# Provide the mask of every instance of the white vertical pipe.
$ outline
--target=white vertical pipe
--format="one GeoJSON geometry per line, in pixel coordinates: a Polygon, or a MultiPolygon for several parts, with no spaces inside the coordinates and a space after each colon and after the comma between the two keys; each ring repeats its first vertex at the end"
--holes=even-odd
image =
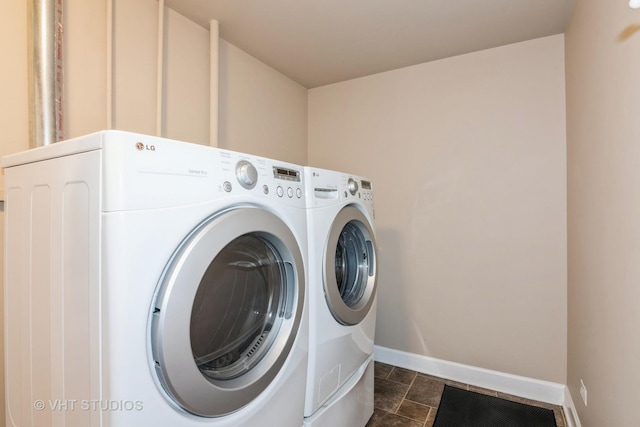
{"type": "Polygon", "coordinates": [[[219,24],[217,20],[211,20],[210,23],[210,146],[217,147],[218,145],[218,138],[219,132],[218,128],[219,106],[219,24]]]}
{"type": "Polygon", "coordinates": [[[29,74],[30,147],[38,147],[56,142],[56,96],[55,92],[56,80],[56,71],[55,67],[56,59],[56,21],[55,2],[50,0],[31,0],[28,4],[29,45],[28,50],[29,74]]]}
{"type": "Polygon", "coordinates": [[[157,84],[156,97],[157,101],[156,108],[156,136],[163,136],[163,115],[164,93],[164,26],[164,0],[158,0],[158,29],[157,52],[157,84]]]}

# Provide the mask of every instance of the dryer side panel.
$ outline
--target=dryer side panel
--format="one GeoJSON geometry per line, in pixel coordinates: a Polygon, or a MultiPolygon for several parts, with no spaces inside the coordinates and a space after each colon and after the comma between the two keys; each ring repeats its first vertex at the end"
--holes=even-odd
{"type": "Polygon", "coordinates": [[[5,313],[5,348],[6,366],[7,426],[101,426],[99,411],[86,410],[85,401],[100,400],[99,245],[100,234],[101,150],[87,152],[6,168],[5,313]]]}

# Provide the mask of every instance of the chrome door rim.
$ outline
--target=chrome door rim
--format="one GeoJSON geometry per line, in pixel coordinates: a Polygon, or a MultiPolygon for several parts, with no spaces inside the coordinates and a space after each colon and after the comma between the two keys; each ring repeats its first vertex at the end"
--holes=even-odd
{"type": "Polygon", "coordinates": [[[247,206],[225,211],[207,218],[187,237],[175,251],[160,280],[151,315],[151,348],[154,367],[161,385],[174,402],[186,411],[200,416],[211,417],[226,415],[239,409],[253,400],[269,385],[285,362],[297,337],[303,311],[305,286],[302,254],[295,236],[286,224],[274,214],[258,208],[247,206]],[[190,340],[191,309],[195,295],[200,285],[200,279],[211,262],[226,245],[239,237],[250,233],[260,235],[276,247],[285,263],[289,265],[293,291],[276,339],[263,357],[254,368],[235,378],[224,380],[215,380],[204,376],[194,362],[190,340]]]}
{"type": "Polygon", "coordinates": [[[368,219],[359,209],[353,206],[345,206],[338,214],[331,225],[324,252],[324,264],[323,285],[328,306],[335,319],[343,325],[354,325],[360,323],[369,312],[373,303],[377,285],[377,261],[376,257],[377,249],[374,232],[368,219]],[[336,250],[341,232],[348,224],[353,224],[358,228],[371,247],[369,257],[371,271],[367,278],[365,288],[358,303],[348,306],[343,300],[338,289],[335,267],[336,261],[336,250]]]}

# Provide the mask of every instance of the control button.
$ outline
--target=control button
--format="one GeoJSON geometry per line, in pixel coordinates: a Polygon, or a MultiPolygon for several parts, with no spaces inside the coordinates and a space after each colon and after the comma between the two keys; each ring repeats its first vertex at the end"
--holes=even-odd
{"type": "Polygon", "coordinates": [[[291,187],[288,187],[287,190],[287,194],[289,198],[292,198],[293,196],[293,191],[291,187]]]}
{"type": "Polygon", "coordinates": [[[223,188],[225,192],[230,192],[232,189],[232,185],[229,181],[225,181],[223,184],[223,188]]]}
{"type": "Polygon", "coordinates": [[[263,191],[265,195],[269,194],[269,187],[267,185],[263,185],[263,191]]]}
{"type": "Polygon", "coordinates": [[[280,186],[278,186],[276,190],[276,192],[278,196],[279,197],[283,197],[284,193],[284,191],[282,187],[280,186]]]}
{"type": "Polygon", "coordinates": [[[257,182],[258,174],[256,168],[249,162],[245,160],[242,160],[236,164],[236,176],[241,186],[247,189],[251,189],[254,188],[257,182]]]}
{"type": "Polygon", "coordinates": [[[301,198],[302,196],[302,190],[299,188],[296,189],[296,194],[297,198],[301,198]]]}
{"type": "Polygon", "coordinates": [[[351,194],[351,195],[355,195],[358,190],[358,183],[353,178],[349,178],[348,183],[348,189],[351,194]]]}

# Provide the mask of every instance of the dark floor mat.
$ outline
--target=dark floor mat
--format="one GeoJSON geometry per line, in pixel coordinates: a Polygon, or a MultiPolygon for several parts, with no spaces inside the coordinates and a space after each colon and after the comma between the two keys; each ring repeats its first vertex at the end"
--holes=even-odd
{"type": "Polygon", "coordinates": [[[445,386],[437,412],[433,427],[557,427],[553,410],[528,405],[461,389],[449,386],[445,386]]]}

